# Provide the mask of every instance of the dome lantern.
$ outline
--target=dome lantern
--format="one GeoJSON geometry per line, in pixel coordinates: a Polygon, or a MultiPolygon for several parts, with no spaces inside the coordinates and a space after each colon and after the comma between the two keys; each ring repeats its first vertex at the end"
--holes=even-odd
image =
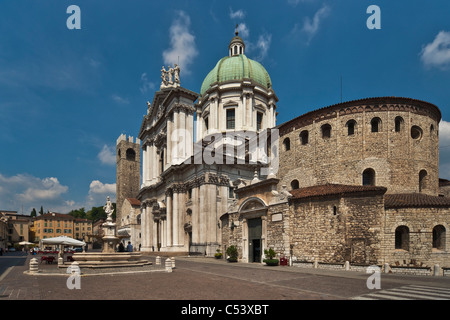
{"type": "Polygon", "coordinates": [[[238,32],[238,26],[236,23],[235,37],[232,38],[228,47],[229,51],[229,57],[241,55],[242,53],[242,56],[245,52],[244,53],[245,48],[245,44],[241,37],[239,37],[238,32]]]}

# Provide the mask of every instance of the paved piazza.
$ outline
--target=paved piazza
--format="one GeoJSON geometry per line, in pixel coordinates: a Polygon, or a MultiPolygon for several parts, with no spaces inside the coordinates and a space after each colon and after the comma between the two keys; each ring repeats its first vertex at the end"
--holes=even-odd
{"type": "MultiPolygon", "coordinates": [[[[367,280],[370,275],[362,272],[315,269],[307,269],[284,266],[270,267],[259,264],[233,263],[211,258],[187,257],[176,257],[176,266],[173,272],[165,272],[160,269],[145,269],[121,270],[122,274],[83,272],[80,281],[80,289],[68,289],[67,282],[69,275],[63,273],[50,275],[43,274],[57,271],[56,265],[40,264],[41,275],[25,275],[31,256],[20,253],[10,254],[0,257],[0,303],[7,301],[11,303],[27,300],[65,300],[104,301],[125,300],[133,305],[137,301],[146,305],[168,307],[167,312],[174,315],[186,313],[210,312],[206,309],[195,309],[204,306],[215,308],[215,317],[220,314],[246,312],[273,315],[284,310],[289,310],[304,303],[306,308],[312,306],[305,301],[316,300],[450,300],[450,277],[414,276],[381,274],[380,289],[367,289],[367,280]]],[[[155,261],[155,256],[147,256],[148,260],[155,261]]]]}

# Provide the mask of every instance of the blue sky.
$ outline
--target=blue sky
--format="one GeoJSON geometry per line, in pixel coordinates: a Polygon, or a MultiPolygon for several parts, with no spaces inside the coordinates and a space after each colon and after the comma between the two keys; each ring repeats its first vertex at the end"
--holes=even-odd
{"type": "Polygon", "coordinates": [[[441,148],[441,177],[450,179],[450,77],[450,2],[446,0],[424,1],[351,0],[345,1],[299,0],[217,1],[160,1],[2,0],[0,7],[0,209],[29,213],[33,207],[63,213],[78,208],[104,205],[108,195],[115,200],[115,141],[121,133],[137,137],[147,102],[152,100],[154,92],[159,89],[161,66],[173,65],[179,58],[181,86],[199,93],[203,79],[220,58],[227,55],[227,46],[233,36],[236,22],[246,45],[246,56],[261,62],[270,74],[275,92],[279,98],[277,123],[282,123],[306,112],[341,102],[341,77],[343,78],[343,101],[378,96],[401,96],[424,100],[436,104],[441,110],[443,117],[440,128],[441,148]],[[370,5],[378,5],[381,10],[381,29],[369,30],[365,24],[370,15],[365,12],[370,5]],[[71,4],[81,8],[81,29],[68,30],[66,23],[70,15],[66,11],[71,4]]]}

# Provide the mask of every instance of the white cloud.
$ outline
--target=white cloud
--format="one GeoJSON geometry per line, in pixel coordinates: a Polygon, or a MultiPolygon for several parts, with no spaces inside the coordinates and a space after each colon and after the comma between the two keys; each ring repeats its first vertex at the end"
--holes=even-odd
{"type": "Polygon", "coordinates": [[[89,194],[115,194],[116,190],[116,184],[105,184],[101,182],[98,180],[93,180],[90,185],[89,194]]]}
{"type": "Polygon", "coordinates": [[[245,38],[249,37],[249,34],[250,32],[246,24],[245,23],[242,23],[238,24],[238,29],[237,27],[240,36],[243,38],[245,38]]]}
{"type": "Polygon", "coordinates": [[[242,9],[236,10],[238,11],[233,11],[231,7],[230,10],[230,18],[233,19],[241,19],[245,18],[245,13],[242,9]]]}
{"type": "Polygon", "coordinates": [[[296,6],[301,2],[303,3],[308,2],[314,2],[317,0],[290,0],[286,1],[289,2],[287,3],[295,7],[296,6]]]}
{"type": "Polygon", "coordinates": [[[149,91],[152,91],[156,89],[156,84],[148,80],[147,73],[143,73],[141,76],[140,80],[141,82],[140,90],[143,95],[149,91]]]}
{"type": "Polygon", "coordinates": [[[115,149],[114,147],[110,147],[105,144],[102,149],[98,154],[98,158],[99,158],[102,164],[113,165],[116,163],[115,149]]]}
{"type": "Polygon", "coordinates": [[[51,177],[49,178],[45,178],[42,180],[36,179],[23,193],[18,195],[19,199],[28,202],[47,200],[52,200],[56,199],[68,191],[68,187],[61,185],[57,178],[51,177]]]}
{"type": "Polygon", "coordinates": [[[444,121],[446,120],[441,120],[440,124],[439,125],[439,145],[443,147],[443,146],[447,146],[450,145],[450,122],[444,121]]]}
{"type": "Polygon", "coordinates": [[[256,46],[259,50],[259,56],[255,59],[261,61],[267,56],[268,51],[270,47],[272,36],[271,34],[263,34],[259,36],[256,46]]]}
{"type": "Polygon", "coordinates": [[[312,19],[308,17],[305,18],[302,30],[307,35],[308,39],[308,44],[317,33],[319,29],[321,23],[323,19],[327,17],[330,14],[331,10],[329,6],[325,5],[324,5],[317,11],[312,19]]]}
{"type": "Polygon", "coordinates": [[[121,104],[129,104],[129,100],[120,96],[116,94],[113,94],[111,97],[116,103],[121,104]]]}
{"type": "Polygon", "coordinates": [[[191,23],[190,18],[184,11],[178,11],[169,30],[171,47],[163,52],[163,60],[165,64],[172,66],[177,63],[180,67],[182,72],[188,74],[190,73],[189,66],[198,54],[195,42],[195,37],[189,29],[191,23]]]}
{"type": "Polygon", "coordinates": [[[433,41],[424,46],[420,54],[421,59],[424,64],[429,67],[436,67],[444,69],[450,66],[450,32],[440,31],[433,41]]]}
{"type": "Polygon", "coordinates": [[[444,121],[446,120],[441,120],[439,127],[439,171],[440,169],[439,176],[441,178],[450,179],[450,122],[444,121]]]}
{"type": "Polygon", "coordinates": [[[103,183],[98,180],[93,180],[90,184],[88,195],[86,201],[86,207],[89,208],[98,206],[106,203],[106,198],[109,196],[112,202],[115,202],[116,192],[116,184],[111,184],[103,183]]]}
{"type": "Polygon", "coordinates": [[[69,187],[61,184],[59,180],[55,177],[48,177],[41,179],[28,174],[19,174],[9,177],[0,174],[0,184],[2,187],[0,190],[0,202],[2,209],[17,211],[22,211],[22,207],[25,214],[29,214],[32,208],[37,208],[42,206],[47,210],[62,212],[69,212],[67,211],[60,211],[68,209],[66,201],[62,196],[69,191],[69,187]]]}

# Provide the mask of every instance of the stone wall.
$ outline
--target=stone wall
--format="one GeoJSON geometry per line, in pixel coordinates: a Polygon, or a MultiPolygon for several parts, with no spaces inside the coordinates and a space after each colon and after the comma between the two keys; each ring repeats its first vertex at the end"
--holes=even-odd
{"type": "Polygon", "coordinates": [[[291,182],[296,179],[301,187],[331,183],[361,185],[363,171],[368,168],[375,170],[375,185],[388,187],[388,193],[396,193],[419,192],[419,171],[426,170],[427,174],[422,192],[433,195],[438,194],[438,125],[440,118],[440,111],[433,105],[409,99],[390,98],[382,104],[376,99],[361,102],[355,101],[317,110],[290,121],[280,126],[280,160],[279,177],[282,185],[290,186],[291,182]],[[322,137],[322,125],[331,125],[331,137],[322,137]],[[379,118],[378,132],[372,132],[371,120],[379,118]],[[414,125],[421,129],[419,137],[413,136],[410,131],[414,125]],[[290,150],[285,150],[283,142],[288,137],[290,141],[290,150]],[[308,131],[308,141],[302,143],[301,134],[308,131]],[[354,120],[354,133],[349,135],[348,126],[354,120]],[[396,117],[401,117],[399,132],[396,131],[396,117]]]}
{"type": "Polygon", "coordinates": [[[408,266],[431,267],[438,263],[441,267],[450,267],[450,239],[449,234],[450,208],[399,208],[395,209],[386,209],[385,225],[384,230],[385,238],[383,250],[385,253],[385,258],[386,262],[393,266],[408,266]],[[409,250],[395,249],[395,229],[400,226],[406,226],[409,230],[409,250]],[[444,248],[440,250],[433,248],[433,228],[438,225],[442,225],[446,229],[445,243],[444,248]]]}
{"type": "Polygon", "coordinates": [[[345,197],[337,196],[293,200],[290,208],[291,236],[292,253],[296,260],[305,261],[319,261],[329,263],[342,263],[346,261],[353,263],[375,264],[381,262],[382,254],[380,244],[382,240],[381,229],[384,203],[382,195],[354,195],[345,197]]]}

